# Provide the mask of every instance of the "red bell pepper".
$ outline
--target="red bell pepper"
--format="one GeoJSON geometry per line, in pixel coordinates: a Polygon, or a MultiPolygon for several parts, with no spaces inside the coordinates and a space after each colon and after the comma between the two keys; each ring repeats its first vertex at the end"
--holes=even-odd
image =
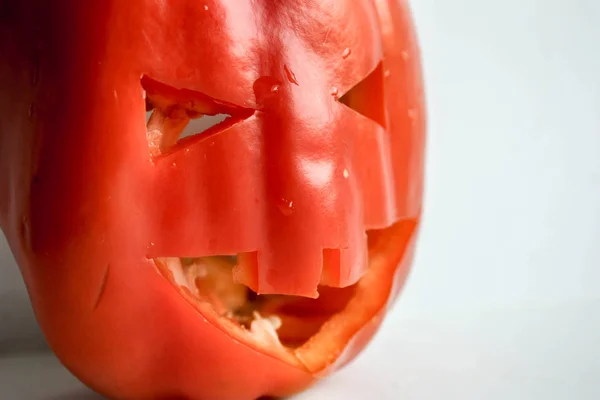
{"type": "Polygon", "coordinates": [[[410,265],[421,210],[425,117],[419,50],[406,0],[206,0],[202,1],[104,0],[73,1],[9,0],[0,4],[0,223],[21,269],[36,316],[52,350],[72,373],[96,391],[113,398],[253,399],[263,395],[284,396],[298,391],[350,361],[371,339],[404,283],[410,265]],[[224,121],[189,137],[180,137],[190,122],[217,114],[229,116],[224,121]]]}

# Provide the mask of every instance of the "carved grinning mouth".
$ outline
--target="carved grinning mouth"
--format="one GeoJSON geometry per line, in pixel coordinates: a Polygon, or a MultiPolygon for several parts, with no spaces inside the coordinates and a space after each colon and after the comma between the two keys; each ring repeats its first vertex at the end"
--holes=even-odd
{"type": "Polygon", "coordinates": [[[369,247],[369,265],[367,271],[357,283],[345,288],[319,286],[319,297],[315,299],[286,295],[257,295],[245,286],[234,282],[232,270],[237,260],[230,256],[187,258],[169,257],[155,258],[154,262],[161,275],[208,321],[235,339],[271,356],[276,357],[313,373],[319,373],[333,363],[337,363],[347,344],[358,338],[359,342],[366,339],[356,336],[365,328],[373,333],[380,321],[379,316],[388,303],[390,295],[400,287],[406,278],[417,226],[415,218],[401,221],[385,229],[368,231],[369,247]]]}

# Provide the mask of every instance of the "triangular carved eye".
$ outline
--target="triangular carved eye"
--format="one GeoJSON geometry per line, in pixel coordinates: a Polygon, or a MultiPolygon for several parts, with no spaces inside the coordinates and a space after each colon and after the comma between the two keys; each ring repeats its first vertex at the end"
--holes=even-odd
{"type": "Polygon", "coordinates": [[[366,117],[376,122],[383,127],[386,127],[386,115],[384,99],[383,72],[382,62],[364,79],[339,98],[339,101],[350,108],[366,117]]]}
{"type": "Polygon", "coordinates": [[[146,115],[147,135],[151,156],[157,156],[167,152],[183,139],[202,134],[213,134],[222,130],[240,120],[248,117],[253,111],[228,104],[210,97],[205,94],[184,89],[180,90],[145,77],[141,81],[146,94],[146,115]]]}

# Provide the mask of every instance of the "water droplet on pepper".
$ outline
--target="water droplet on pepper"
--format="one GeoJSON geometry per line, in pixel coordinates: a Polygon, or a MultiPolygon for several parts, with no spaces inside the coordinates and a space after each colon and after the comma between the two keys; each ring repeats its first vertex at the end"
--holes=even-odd
{"type": "Polygon", "coordinates": [[[264,107],[265,106],[276,97],[280,89],[281,82],[274,78],[269,76],[263,76],[255,81],[253,87],[257,105],[260,107],[264,107]]]}
{"type": "Polygon", "coordinates": [[[277,205],[278,209],[286,216],[288,216],[292,214],[294,210],[294,205],[293,201],[288,200],[282,197],[277,205]]]}
{"type": "Polygon", "coordinates": [[[37,57],[35,57],[33,61],[33,63],[31,73],[31,81],[33,86],[34,86],[38,83],[39,79],[39,61],[37,57]]]}
{"type": "Polygon", "coordinates": [[[299,85],[295,75],[287,65],[284,65],[284,70],[286,74],[288,81],[296,85],[299,85]]]}

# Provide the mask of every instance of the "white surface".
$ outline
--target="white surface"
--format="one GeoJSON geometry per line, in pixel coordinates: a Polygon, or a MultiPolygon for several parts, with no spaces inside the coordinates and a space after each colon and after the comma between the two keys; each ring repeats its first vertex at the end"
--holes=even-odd
{"type": "Polygon", "coordinates": [[[555,304],[573,300],[583,300],[600,296],[600,2],[596,0],[472,0],[434,1],[413,1],[420,17],[430,113],[425,222],[415,273],[405,307],[412,312],[498,307],[528,303],[555,304]]]}
{"type": "MultiPolygon", "coordinates": [[[[422,41],[430,116],[425,217],[414,272],[399,305],[370,349],[355,364],[300,399],[432,399],[489,400],[502,399],[600,399],[600,109],[600,2],[593,0],[419,0],[413,2],[422,41]]],[[[80,386],[48,358],[6,358],[0,361],[0,399],[84,400],[80,386]]],[[[6,249],[0,247],[0,351],[38,347],[41,341],[16,268],[6,249]]]]}

